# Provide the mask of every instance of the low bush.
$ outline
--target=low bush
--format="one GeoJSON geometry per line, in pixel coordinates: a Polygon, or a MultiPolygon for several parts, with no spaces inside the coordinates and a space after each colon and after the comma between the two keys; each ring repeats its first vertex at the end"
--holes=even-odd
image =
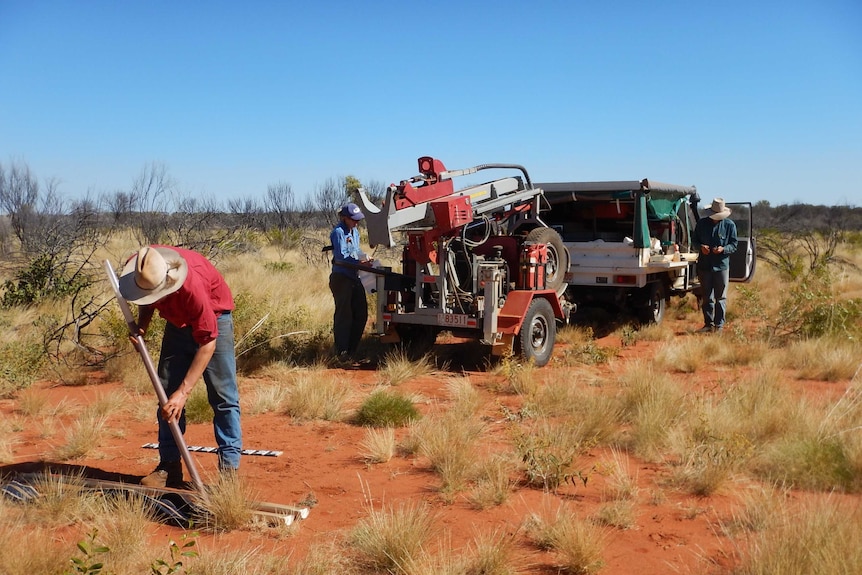
{"type": "Polygon", "coordinates": [[[384,389],[377,389],[362,404],[355,415],[354,423],[361,426],[384,427],[397,427],[406,425],[413,421],[418,420],[420,416],[418,411],[410,399],[400,394],[391,392],[384,389]]]}
{"type": "Polygon", "coordinates": [[[17,391],[28,388],[39,378],[46,364],[46,360],[43,347],[35,341],[8,341],[0,344],[0,398],[8,398],[14,396],[17,391]]]}

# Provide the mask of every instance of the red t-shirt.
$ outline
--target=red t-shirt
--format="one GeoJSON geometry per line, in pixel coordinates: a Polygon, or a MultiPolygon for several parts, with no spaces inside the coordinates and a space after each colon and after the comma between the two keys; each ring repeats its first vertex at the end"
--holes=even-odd
{"type": "Polygon", "coordinates": [[[232,311],[235,307],[231,291],[223,277],[207,258],[196,252],[181,248],[171,247],[183,257],[188,265],[188,274],[180,289],[149,305],[159,311],[160,316],[173,325],[182,328],[191,325],[194,341],[201,346],[218,338],[217,318],[221,313],[232,311]]]}

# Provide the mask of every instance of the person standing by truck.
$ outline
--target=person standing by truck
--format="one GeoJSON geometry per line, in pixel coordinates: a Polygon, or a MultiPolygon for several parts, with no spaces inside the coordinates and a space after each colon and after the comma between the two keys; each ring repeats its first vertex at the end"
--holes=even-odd
{"type": "Polygon", "coordinates": [[[368,316],[366,293],[358,274],[357,265],[370,265],[373,261],[366,257],[360,247],[359,222],[364,219],[364,214],[355,203],[346,203],[339,212],[340,223],[335,226],[330,235],[333,257],[329,284],[334,300],[335,309],[333,319],[334,346],[337,361],[343,364],[357,364],[356,352],[366,325],[368,316]]]}
{"type": "Polygon", "coordinates": [[[706,211],[706,215],[700,218],[696,224],[693,243],[699,250],[697,270],[701,288],[701,303],[704,325],[697,333],[720,332],[725,326],[727,303],[727,289],[729,280],[730,256],[736,251],[738,242],[736,225],[729,217],[732,211],[726,206],[723,198],[717,197],[706,211]]]}

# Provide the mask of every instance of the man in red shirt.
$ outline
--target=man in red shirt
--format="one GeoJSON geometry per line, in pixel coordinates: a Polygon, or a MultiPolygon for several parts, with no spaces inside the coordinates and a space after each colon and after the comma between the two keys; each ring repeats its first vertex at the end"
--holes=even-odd
{"type": "Polygon", "coordinates": [[[213,425],[221,472],[239,469],[242,441],[232,315],[234,304],[232,294],[223,277],[204,256],[196,252],[176,247],[154,245],[143,247],[127,261],[119,280],[120,292],[126,300],[139,306],[138,325],[140,333],[144,336],[156,309],[166,321],[158,365],[158,374],[169,400],[157,412],[160,462],[154,471],[142,479],[141,484],[154,487],[177,486],[183,483],[181,455],[170,430],[169,422],[177,420],[181,432],[185,432],[185,403],[195,384],[202,376],[206,385],[209,402],[214,412],[213,425]]]}

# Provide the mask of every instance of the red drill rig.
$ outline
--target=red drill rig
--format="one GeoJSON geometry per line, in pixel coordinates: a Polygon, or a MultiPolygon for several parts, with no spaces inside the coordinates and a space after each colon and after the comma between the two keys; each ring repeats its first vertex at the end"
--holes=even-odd
{"type": "Polygon", "coordinates": [[[557,321],[564,322],[570,314],[558,296],[565,291],[564,275],[569,266],[568,254],[558,233],[543,223],[539,216],[543,190],[534,187],[525,168],[512,164],[485,164],[461,170],[447,170],[440,160],[430,157],[418,158],[419,175],[389,186],[381,206],[373,204],[363,189],[358,190],[365,213],[370,245],[403,246],[400,274],[389,269],[377,270],[376,289],[377,294],[376,329],[384,342],[398,342],[414,352],[427,352],[441,331],[451,331],[455,336],[474,338],[490,346],[493,356],[515,353],[541,367],[549,362],[555,341],[557,321]],[[454,178],[489,170],[517,170],[518,174],[455,190],[454,178]]]}

